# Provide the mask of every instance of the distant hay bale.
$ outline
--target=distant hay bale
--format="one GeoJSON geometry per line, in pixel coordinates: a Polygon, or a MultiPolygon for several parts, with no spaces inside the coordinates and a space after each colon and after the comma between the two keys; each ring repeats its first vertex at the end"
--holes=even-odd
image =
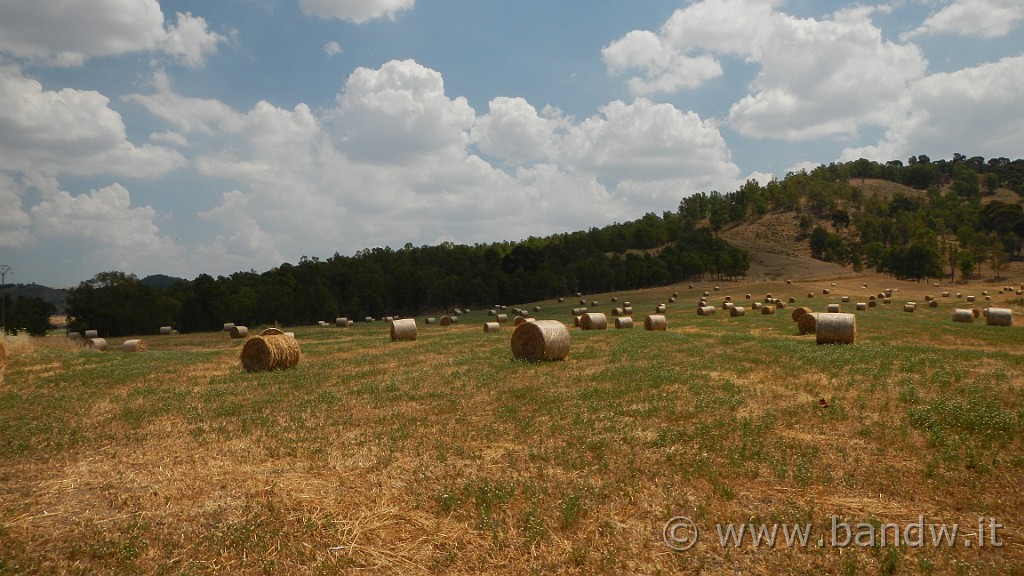
{"type": "Polygon", "coordinates": [[[616,303],[618,300],[618,298],[614,296],[611,298],[611,302],[616,303]]]}
{"type": "Polygon", "coordinates": [[[86,330],[84,333],[84,337],[87,339],[98,338],[98,330],[86,330]]]}
{"type": "Polygon", "coordinates": [[[374,322],[374,318],[371,316],[367,316],[363,318],[365,322],[370,323],[374,322]]]}
{"type": "Polygon", "coordinates": [[[924,296],[924,298],[926,302],[929,302],[933,300],[935,298],[931,295],[929,294],[924,296]]]}
{"type": "Polygon", "coordinates": [[[761,315],[772,315],[776,313],[776,309],[774,305],[766,305],[761,307],[761,315]]]}
{"type": "Polygon", "coordinates": [[[1012,310],[1007,308],[989,308],[986,317],[986,325],[993,326],[1012,326],[1012,310]]]}
{"type": "Polygon", "coordinates": [[[857,302],[855,306],[856,310],[859,311],[866,311],[868,307],[866,302],[857,302]]]}
{"type": "Polygon", "coordinates": [[[173,328],[172,326],[162,326],[159,330],[159,334],[162,335],[171,335],[173,328]]]}
{"type": "Polygon", "coordinates": [[[143,352],[147,350],[147,345],[143,340],[139,339],[131,339],[123,342],[122,347],[122,352],[143,352]]]}
{"type": "Polygon", "coordinates": [[[793,309],[791,313],[791,317],[794,322],[798,321],[800,317],[808,313],[812,312],[811,308],[802,306],[793,309]]]}
{"type": "Polygon", "coordinates": [[[840,305],[838,304],[832,303],[827,305],[826,313],[840,313],[840,305]]]}
{"type": "Polygon", "coordinates": [[[727,295],[724,299],[724,302],[730,302],[732,301],[732,297],[727,295]]]}
{"type": "Polygon", "coordinates": [[[815,295],[811,292],[808,292],[807,294],[807,298],[813,298],[814,296],[815,295]]]}
{"type": "Polygon", "coordinates": [[[794,297],[789,297],[788,299],[788,303],[792,304],[796,302],[796,298],[794,297]]]}
{"type": "Polygon", "coordinates": [[[622,309],[622,312],[624,316],[629,316],[633,314],[633,307],[628,305],[624,305],[622,309]]]}
{"type": "Polygon", "coordinates": [[[581,316],[580,321],[580,328],[584,330],[606,330],[608,325],[607,317],[602,313],[586,313],[581,316]]]}
{"type": "Polygon", "coordinates": [[[745,294],[745,299],[749,300],[752,299],[752,295],[750,293],[746,293],[748,294],[745,294]]]}
{"type": "Polygon", "coordinates": [[[735,304],[731,302],[724,302],[721,306],[723,310],[729,310],[735,308],[735,304]]]}
{"type": "Polygon", "coordinates": [[[431,325],[437,323],[437,321],[436,317],[428,317],[424,320],[427,325],[431,325]]]}
{"type": "MultiPolygon", "coordinates": [[[[680,294],[676,291],[675,290],[672,294],[673,297],[678,297],[679,295],[680,294]]],[[[706,296],[710,295],[705,290],[704,295],[706,296]]]]}
{"type": "Polygon", "coordinates": [[[535,322],[524,323],[514,329],[511,339],[511,347],[514,358],[532,361],[553,361],[562,360],[567,357],[570,346],[570,335],[568,329],[561,322],[554,320],[539,320],[535,322]]]}
{"type": "Polygon", "coordinates": [[[508,315],[504,313],[496,315],[496,321],[500,323],[504,323],[508,321],[508,315]]]}
{"type": "Polygon", "coordinates": [[[819,313],[809,312],[800,316],[797,321],[798,330],[800,335],[816,333],[816,321],[819,313]]]}
{"type": "Polygon", "coordinates": [[[245,338],[248,334],[248,328],[245,326],[232,326],[229,332],[232,339],[236,339],[245,338]]]}
{"type": "Polygon", "coordinates": [[[975,320],[975,315],[973,311],[969,309],[958,309],[960,308],[954,310],[952,318],[953,322],[962,323],[971,323],[975,320]]]}
{"type": "Polygon", "coordinates": [[[934,299],[930,301],[929,302],[928,306],[932,308],[937,308],[938,306],[938,300],[934,300],[934,299]]]}
{"type": "Polygon", "coordinates": [[[632,306],[631,302],[629,301],[625,301],[622,303],[622,307],[624,308],[628,308],[632,306]]]}
{"type": "Polygon", "coordinates": [[[787,285],[791,285],[792,284],[792,280],[791,279],[787,279],[786,282],[787,285]]]}
{"type": "Polygon", "coordinates": [[[575,317],[574,315],[574,327],[580,327],[581,316],[580,315],[576,315],[575,317]]]}
{"type": "MultiPolygon", "coordinates": [[[[707,291],[703,291],[702,296],[707,297],[711,294],[707,291]]],[[[678,293],[673,293],[673,297],[677,297],[678,295],[678,293]]]]}
{"type": "Polygon", "coordinates": [[[697,308],[697,314],[700,316],[707,316],[714,315],[716,308],[713,306],[701,306],[697,308]]]}
{"type": "Polygon", "coordinates": [[[573,316],[580,316],[588,311],[586,307],[576,307],[578,308],[574,308],[571,312],[573,316]]]}
{"type": "Polygon", "coordinates": [[[483,330],[485,333],[500,332],[500,323],[491,321],[493,322],[485,322],[483,325],[483,330]]]}
{"type": "Polygon", "coordinates": [[[655,313],[662,314],[666,313],[667,309],[667,308],[665,304],[658,304],[655,309],[655,313]]]}
{"type": "Polygon", "coordinates": [[[733,307],[729,309],[730,317],[737,317],[745,315],[745,309],[742,307],[733,307]]]}
{"type": "Polygon", "coordinates": [[[916,307],[916,303],[910,302],[904,304],[904,312],[909,312],[911,313],[915,311],[916,307]]]}
{"type": "Polygon", "coordinates": [[[593,307],[597,307],[599,305],[599,301],[595,300],[594,300],[589,304],[593,307]]]}
{"type": "Polygon", "coordinates": [[[774,305],[776,309],[785,309],[788,305],[780,299],[776,299],[774,302],[774,305]]]}
{"type": "Polygon", "coordinates": [[[263,331],[260,335],[247,339],[240,353],[240,358],[244,369],[249,372],[291,368],[298,364],[301,355],[298,343],[294,337],[275,329],[268,329],[263,331]],[[277,333],[267,333],[273,330],[277,333]]]}
{"type": "Polygon", "coordinates": [[[889,297],[887,296],[883,298],[883,304],[891,304],[892,300],[891,297],[889,297]]]}
{"type": "Polygon", "coordinates": [[[841,298],[841,302],[846,303],[850,302],[850,297],[848,296],[842,296],[841,298]]]}
{"type": "Polygon", "coordinates": [[[623,315],[623,311],[622,308],[612,308],[611,315],[614,317],[618,317],[623,315]]]}
{"type": "Polygon", "coordinates": [[[868,306],[869,308],[873,308],[877,307],[877,301],[875,300],[869,300],[868,302],[868,306]]]}
{"type": "Polygon", "coordinates": [[[614,324],[616,329],[629,329],[633,327],[633,321],[631,317],[626,316],[616,318],[614,324]]]}
{"type": "Polygon", "coordinates": [[[950,296],[950,292],[946,291],[944,291],[941,293],[942,297],[947,298],[950,296]]]}
{"type": "Polygon", "coordinates": [[[967,301],[970,302],[975,302],[976,298],[974,295],[968,295],[967,297],[967,301]]]}
{"type": "Polygon", "coordinates": [[[653,315],[649,315],[645,317],[644,324],[645,330],[650,331],[663,331],[667,330],[667,320],[664,315],[657,314],[653,315]]]}
{"type": "Polygon", "coordinates": [[[417,325],[415,319],[399,319],[391,322],[390,336],[392,341],[400,341],[416,340],[417,336],[417,325]]]}
{"type": "Polygon", "coordinates": [[[825,289],[823,289],[822,292],[823,295],[827,295],[830,294],[830,290],[827,288],[825,289]]]}
{"type": "Polygon", "coordinates": [[[458,316],[454,315],[445,315],[441,317],[439,324],[443,327],[447,327],[454,324],[458,324],[458,316]]]}
{"type": "Polygon", "coordinates": [[[989,292],[987,290],[983,290],[982,293],[983,296],[985,296],[989,295],[989,292]]]}
{"type": "Polygon", "coordinates": [[[753,302],[751,306],[752,309],[754,310],[758,310],[762,307],[762,303],[760,302],[753,302]]]}
{"type": "Polygon", "coordinates": [[[986,295],[984,298],[986,301],[991,301],[991,296],[986,295]]]}
{"type": "Polygon", "coordinates": [[[719,291],[720,290],[720,286],[719,285],[715,285],[714,288],[715,291],[719,291]]]}
{"type": "Polygon", "coordinates": [[[671,297],[668,299],[668,303],[675,303],[676,299],[675,297],[671,297]]]}
{"type": "Polygon", "coordinates": [[[836,286],[836,282],[831,282],[831,286],[834,287],[836,286]]]}
{"type": "Polygon", "coordinates": [[[557,301],[559,302],[557,303],[564,303],[564,297],[559,297],[557,301]]]}
{"type": "Polygon", "coordinates": [[[234,323],[228,322],[230,323],[224,323],[223,326],[223,331],[228,332],[229,332],[235,327],[234,323]]]}
{"type": "Polygon", "coordinates": [[[856,336],[856,316],[852,314],[825,313],[817,315],[815,326],[816,344],[854,344],[856,336]]]}
{"type": "Polygon", "coordinates": [[[532,322],[536,321],[535,319],[520,315],[515,317],[513,321],[513,326],[517,326],[525,322],[532,322]]]}
{"type": "Polygon", "coordinates": [[[96,351],[106,351],[108,346],[107,341],[103,338],[95,337],[86,339],[84,343],[85,348],[96,351]]]}
{"type": "Polygon", "coordinates": [[[348,326],[348,318],[346,317],[338,317],[335,322],[337,327],[341,327],[343,328],[348,326]]]}
{"type": "Polygon", "coordinates": [[[541,311],[541,307],[539,305],[535,305],[533,308],[534,313],[535,312],[537,312],[541,311]]]}

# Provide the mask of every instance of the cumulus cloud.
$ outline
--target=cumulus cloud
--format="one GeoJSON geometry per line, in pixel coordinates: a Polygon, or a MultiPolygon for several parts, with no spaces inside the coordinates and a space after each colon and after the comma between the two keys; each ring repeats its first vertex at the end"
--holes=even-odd
{"type": "Polygon", "coordinates": [[[564,132],[569,122],[556,110],[547,107],[542,116],[529,102],[522,98],[498,97],[489,102],[489,112],[476,120],[471,137],[482,152],[496,156],[509,163],[518,164],[541,158],[549,158],[553,156],[557,145],[556,136],[564,132]]]}
{"type": "Polygon", "coordinates": [[[22,203],[20,186],[7,174],[0,172],[0,247],[7,248],[17,248],[24,247],[30,244],[32,240],[32,236],[29,230],[31,219],[28,213],[22,209],[22,203]]]}
{"type": "Polygon", "coordinates": [[[150,51],[167,53],[188,66],[199,67],[204,63],[206,56],[216,52],[218,44],[227,41],[224,36],[209,31],[205,19],[187,14],[177,14],[177,23],[164,28],[164,15],[157,0],[93,0],[89,2],[3,2],[3,17],[0,21],[0,51],[17,57],[59,66],[80,66],[89,58],[150,51]]]}
{"type": "Polygon", "coordinates": [[[905,40],[920,36],[943,34],[953,34],[965,36],[978,36],[988,38],[995,38],[1005,36],[1018,27],[1024,20],[1024,4],[1017,0],[955,0],[931,15],[917,28],[904,35],[905,40]]]}
{"type": "Polygon", "coordinates": [[[602,50],[602,57],[609,71],[614,74],[622,74],[632,70],[640,70],[641,76],[629,78],[628,83],[631,94],[643,96],[659,93],[671,93],[684,88],[697,88],[709,80],[722,75],[723,71],[720,63],[710,55],[688,56],[684,50],[665,41],[654,32],[637,30],[631,32],[602,50]]]}
{"type": "Polygon", "coordinates": [[[325,54],[330,58],[332,58],[342,53],[343,50],[340,44],[336,41],[329,41],[324,45],[323,49],[325,54]]]}
{"type": "Polygon", "coordinates": [[[337,19],[361,24],[379,18],[387,18],[393,20],[399,12],[412,9],[416,0],[299,0],[298,4],[304,14],[323,19],[337,19]]]}
{"type": "Polygon", "coordinates": [[[144,177],[162,175],[184,164],[184,158],[174,150],[148,144],[137,146],[128,141],[125,126],[120,115],[109,107],[109,98],[97,92],[67,88],[58,91],[44,90],[39,81],[23,76],[17,68],[0,66],[0,100],[6,104],[0,108],[0,169],[25,172],[62,173],[81,175],[110,174],[144,177]]]}
{"type": "Polygon", "coordinates": [[[157,92],[149,94],[134,93],[123,96],[124,101],[135,103],[144,107],[152,114],[170,123],[185,134],[195,133],[210,136],[222,131],[231,131],[233,126],[237,126],[241,123],[242,115],[226,104],[218,100],[184,97],[173,92],[169,75],[164,70],[157,70],[153,77],[153,85],[157,92]]]}

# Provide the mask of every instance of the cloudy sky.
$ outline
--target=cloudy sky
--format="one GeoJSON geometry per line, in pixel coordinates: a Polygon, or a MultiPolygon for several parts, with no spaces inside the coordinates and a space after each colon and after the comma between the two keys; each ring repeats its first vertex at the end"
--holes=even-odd
{"type": "Polygon", "coordinates": [[[108,270],[187,277],[265,269],[306,256],[350,255],[365,247],[501,241],[582,229],[676,209],[681,198],[698,191],[733,191],[749,177],[762,181],[817,164],[863,157],[882,161],[922,154],[1021,158],[1024,147],[1024,3],[1019,0],[903,0],[858,2],[798,0],[594,0],[589,2],[429,0],[0,0],[0,263],[14,268],[7,281],[69,286],[108,270]]]}

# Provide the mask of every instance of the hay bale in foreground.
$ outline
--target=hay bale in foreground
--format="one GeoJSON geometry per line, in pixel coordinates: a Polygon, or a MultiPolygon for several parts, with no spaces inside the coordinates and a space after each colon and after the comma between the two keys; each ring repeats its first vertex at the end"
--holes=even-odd
{"type": "Polygon", "coordinates": [[[993,326],[1012,326],[1012,310],[1007,308],[988,308],[988,312],[986,316],[986,325],[993,326]]]}
{"type": "Polygon", "coordinates": [[[263,331],[260,335],[247,339],[240,353],[240,358],[244,369],[250,372],[257,371],[267,371],[294,367],[299,362],[301,354],[297,340],[292,336],[284,333],[276,328],[272,328],[263,331]]]}
{"type": "Polygon", "coordinates": [[[800,335],[811,334],[816,333],[816,321],[819,313],[809,312],[799,316],[797,323],[798,330],[800,335]]]}
{"type": "Polygon", "coordinates": [[[614,324],[616,329],[631,329],[633,326],[633,322],[632,317],[626,316],[616,318],[614,324]]]}
{"type": "Polygon", "coordinates": [[[98,351],[106,351],[108,346],[107,342],[104,338],[100,338],[89,338],[84,342],[84,346],[88,349],[98,351]]]}
{"type": "Polygon", "coordinates": [[[606,330],[608,325],[607,317],[602,313],[586,313],[580,316],[580,328],[584,330],[606,330]]]}
{"type": "Polygon", "coordinates": [[[667,318],[663,315],[648,315],[644,321],[645,330],[652,331],[663,331],[667,330],[667,318]]]}
{"type": "Polygon", "coordinates": [[[390,336],[392,341],[397,341],[416,340],[417,336],[417,327],[415,319],[398,319],[391,322],[390,336]]]}
{"type": "Polygon", "coordinates": [[[561,322],[554,320],[537,320],[539,321],[523,323],[514,329],[511,339],[511,347],[514,358],[532,361],[553,361],[566,359],[570,345],[570,335],[568,329],[561,322]]]}
{"type": "Polygon", "coordinates": [[[229,332],[232,339],[236,339],[245,338],[248,334],[248,328],[245,326],[232,326],[229,332]]]}
{"type": "Polygon", "coordinates": [[[131,339],[123,342],[122,347],[122,352],[145,352],[148,348],[146,344],[143,340],[139,339],[131,339]]]}
{"type": "Polygon", "coordinates": [[[739,317],[745,315],[745,309],[742,307],[733,307],[729,309],[730,317],[739,317]]]}
{"type": "Polygon", "coordinates": [[[798,321],[801,316],[808,313],[812,312],[811,308],[803,306],[799,307],[795,307],[791,313],[791,317],[794,322],[798,321]]]}
{"type": "Polygon", "coordinates": [[[817,314],[815,326],[816,344],[854,344],[856,336],[856,318],[855,314],[831,313],[817,314]]]}
{"type": "Polygon", "coordinates": [[[960,308],[954,310],[952,318],[953,322],[964,323],[973,323],[975,316],[973,311],[969,309],[958,309],[960,308]]]}
{"type": "Polygon", "coordinates": [[[173,330],[173,326],[163,326],[159,328],[159,334],[162,335],[171,335],[173,330]]]}
{"type": "Polygon", "coordinates": [[[500,332],[500,324],[497,322],[491,321],[493,322],[485,322],[483,326],[483,330],[485,333],[500,332]]]}

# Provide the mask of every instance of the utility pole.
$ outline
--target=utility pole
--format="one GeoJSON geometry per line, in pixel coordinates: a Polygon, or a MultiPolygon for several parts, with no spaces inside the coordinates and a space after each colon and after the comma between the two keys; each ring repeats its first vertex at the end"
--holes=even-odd
{"type": "Polygon", "coordinates": [[[6,286],[5,277],[8,272],[11,272],[11,268],[7,265],[0,265],[0,291],[4,291],[0,295],[0,335],[6,335],[6,286]]]}

